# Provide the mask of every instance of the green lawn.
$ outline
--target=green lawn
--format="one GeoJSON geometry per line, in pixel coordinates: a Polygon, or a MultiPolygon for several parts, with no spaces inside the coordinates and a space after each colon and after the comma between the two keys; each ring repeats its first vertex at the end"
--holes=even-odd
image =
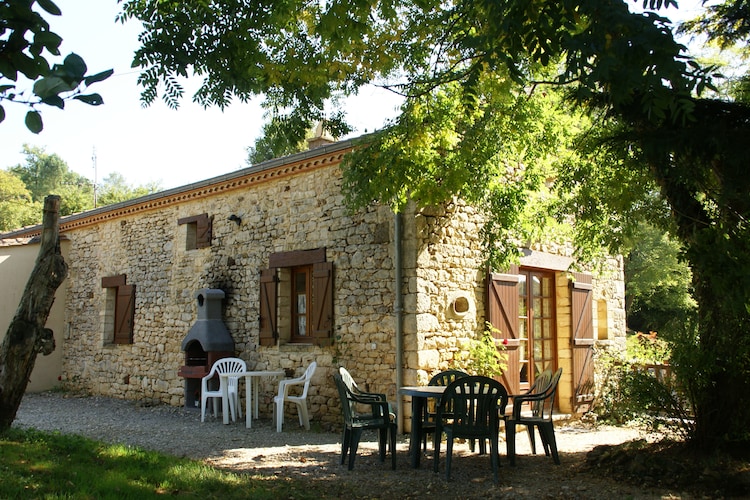
{"type": "Polygon", "coordinates": [[[304,484],[284,478],[272,478],[224,472],[195,461],[121,445],[111,445],[76,436],[27,430],[12,429],[0,437],[0,499],[30,498],[49,499],[144,499],[165,497],[207,499],[321,498],[326,496],[325,492],[311,488],[311,484],[304,484]]]}

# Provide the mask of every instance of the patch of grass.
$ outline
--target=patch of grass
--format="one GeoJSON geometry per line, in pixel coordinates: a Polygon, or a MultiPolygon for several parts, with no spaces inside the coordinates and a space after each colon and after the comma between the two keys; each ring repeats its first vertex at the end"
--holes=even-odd
{"type": "Polygon", "coordinates": [[[310,485],[305,485],[283,478],[272,479],[220,471],[200,462],[171,456],[122,445],[109,445],[78,436],[32,430],[11,429],[0,436],[0,498],[6,499],[29,498],[60,499],[144,499],[165,497],[227,500],[232,499],[321,498],[321,491],[311,491],[310,485]]]}

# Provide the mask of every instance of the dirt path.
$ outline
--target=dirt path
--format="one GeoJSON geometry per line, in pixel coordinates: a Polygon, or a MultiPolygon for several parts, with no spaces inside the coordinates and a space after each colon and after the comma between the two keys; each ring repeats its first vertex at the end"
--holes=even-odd
{"type": "Polygon", "coordinates": [[[226,426],[213,418],[201,424],[199,412],[187,409],[164,406],[148,407],[131,402],[99,397],[77,397],[56,392],[25,395],[14,425],[83,435],[103,441],[124,443],[205,461],[214,466],[237,472],[279,477],[290,477],[317,484],[325,481],[331,488],[331,497],[352,498],[538,498],[615,499],[693,498],[689,492],[674,492],[666,490],[643,490],[587,470],[584,466],[587,452],[599,445],[616,444],[644,437],[637,429],[610,427],[591,428],[579,422],[561,422],[556,425],[556,435],[562,464],[558,467],[545,455],[531,456],[527,436],[522,432],[517,435],[518,458],[516,467],[511,467],[505,458],[505,443],[500,443],[501,465],[499,485],[493,483],[489,457],[470,452],[466,443],[455,446],[451,482],[445,480],[445,456],[441,454],[440,475],[432,471],[431,446],[418,469],[409,466],[408,436],[399,436],[397,447],[397,470],[390,470],[390,461],[379,463],[375,435],[364,435],[353,471],[340,464],[340,434],[300,430],[288,420],[284,433],[276,433],[268,418],[255,421],[251,430],[239,423],[226,426]]]}

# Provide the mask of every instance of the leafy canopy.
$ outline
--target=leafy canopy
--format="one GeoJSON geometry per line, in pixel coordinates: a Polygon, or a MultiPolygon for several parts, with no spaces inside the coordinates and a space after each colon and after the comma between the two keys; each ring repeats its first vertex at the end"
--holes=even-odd
{"type": "MultiPolygon", "coordinates": [[[[684,48],[672,39],[668,20],[652,12],[633,16],[623,0],[564,0],[558,1],[482,0],[447,2],[435,0],[407,0],[310,2],[298,0],[248,2],[240,0],[201,1],[125,0],[120,20],[135,18],[145,24],[133,65],[141,68],[142,100],[148,105],[160,95],[170,106],[177,107],[185,92],[179,79],[194,74],[203,77],[203,83],[192,99],[206,106],[225,106],[234,98],[244,100],[263,95],[267,107],[306,122],[328,119],[327,128],[337,137],[348,131],[342,115],[326,113],[326,102],[338,96],[354,93],[365,84],[378,83],[413,98],[451,81],[461,82],[469,100],[484,75],[505,68],[516,83],[528,83],[534,64],[554,68],[548,82],[573,84],[578,99],[587,99],[604,89],[611,106],[640,106],[662,119],[668,109],[690,110],[686,98],[692,90],[710,83],[706,73],[682,54],[684,48]]],[[[677,7],[674,0],[646,0],[650,8],[677,7]]],[[[296,128],[300,139],[305,129],[296,128]]]]}
{"type": "MultiPolygon", "coordinates": [[[[133,64],[142,68],[143,101],[148,104],[159,96],[176,108],[184,92],[178,79],[194,74],[203,76],[203,84],[192,98],[204,105],[227,106],[233,97],[243,100],[262,95],[273,116],[281,117],[290,145],[303,138],[311,123],[322,120],[334,136],[344,135],[349,129],[342,114],[330,112],[331,102],[374,82],[406,97],[400,118],[367,138],[368,145],[347,163],[344,189],[354,206],[377,200],[400,210],[409,199],[422,206],[459,196],[473,202],[482,201],[492,218],[487,228],[488,249],[495,251],[500,240],[499,260],[509,255],[511,244],[497,234],[499,229],[518,226],[531,192],[537,191],[548,176],[539,166],[561,162],[573,146],[570,136],[581,127],[565,117],[567,110],[552,112],[554,104],[547,104],[548,117],[538,118],[552,86],[564,87],[573,101],[611,111],[636,109],[650,121],[687,120],[694,106],[690,93],[712,86],[710,70],[697,66],[672,37],[669,20],[651,11],[633,15],[624,0],[523,0],[480,0],[445,2],[436,0],[307,2],[296,0],[279,2],[131,0],[124,2],[121,20],[138,18],[145,26],[133,64]]],[[[650,8],[676,8],[674,0],[651,0],[642,3],[650,8]]],[[[598,236],[587,247],[592,248],[604,241],[598,236]]]]}
{"type": "Polygon", "coordinates": [[[246,163],[250,166],[272,159],[277,158],[305,150],[307,147],[306,141],[300,139],[292,132],[291,132],[286,120],[280,117],[271,117],[270,121],[264,124],[261,137],[256,140],[253,146],[247,148],[248,157],[247,155],[246,163]]]}
{"type": "Polygon", "coordinates": [[[87,67],[83,59],[78,54],[69,54],[62,63],[50,65],[50,56],[59,56],[62,38],[50,30],[50,26],[41,13],[33,9],[36,3],[46,15],[59,16],[62,11],[50,0],[10,0],[0,2],[0,123],[5,119],[5,109],[2,105],[3,101],[21,104],[29,108],[25,117],[25,125],[32,133],[40,133],[44,127],[39,106],[46,105],[63,109],[67,100],[77,100],[86,104],[97,106],[103,104],[103,98],[97,93],[84,93],[88,87],[111,76],[112,69],[91,75],[86,75],[87,67]],[[18,90],[16,83],[20,75],[34,82],[31,90],[18,90]]]}
{"type": "Polygon", "coordinates": [[[8,230],[32,224],[37,221],[42,208],[41,204],[32,202],[31,195],[21,179],[7,171],[0,170],[0,231],[8,230]]]}

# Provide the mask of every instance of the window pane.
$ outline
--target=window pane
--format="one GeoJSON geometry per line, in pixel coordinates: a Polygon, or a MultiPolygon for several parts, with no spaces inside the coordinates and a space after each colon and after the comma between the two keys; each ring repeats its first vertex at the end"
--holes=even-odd
{"type": "Polygon", "coordinates": [[[541,289],[540,278],[537,276],[533,276],[532,279],[532,294],[533,296],[537,296],[541,295],[541,289]]]}
{"type": "Polygon", "coordinates": [[[296,268],[293,274],[293,283],[294,291],[292,307],[292,324],[295,331],[293,333],[297,336],[307,336],[307,321],[309,294],[309,272],[308,268],[296,268]]]}
{"type": "Polygon", "coordinates": [[[546,360],[552,359],[553,355],[552,346],[553,344],[551,340],[544,342],[544,359],[548,359],[546,360]]]}
{"type": "Polygon", "coordinates": [[[542,338],[547,339],[551,339],[552,337],[552,321],[548,319],[546,319],[542,321],[542,327],[543,329],[540,333],[542,338]]]}
{"type": "Polygon", "coordinates": [[[542,302],[542,310],[541,314],[545,317],[550,317],[552,314],[552,300],[548,298],[544,298],[542,302]]]}
{"type": "Polygon", "coordinates": [[[527,327],[527,323],[525,319],[523,319],[519,321],[519,328],[518,330],[519,334],[519,339],[527,339],[528,337],[527,327]]]}
{"type": "Polygon", "coordinates": [[[542,303],[541,299],[537,298],[533,298],[533,314],[538,317],[542,315],[542,303]]]}

